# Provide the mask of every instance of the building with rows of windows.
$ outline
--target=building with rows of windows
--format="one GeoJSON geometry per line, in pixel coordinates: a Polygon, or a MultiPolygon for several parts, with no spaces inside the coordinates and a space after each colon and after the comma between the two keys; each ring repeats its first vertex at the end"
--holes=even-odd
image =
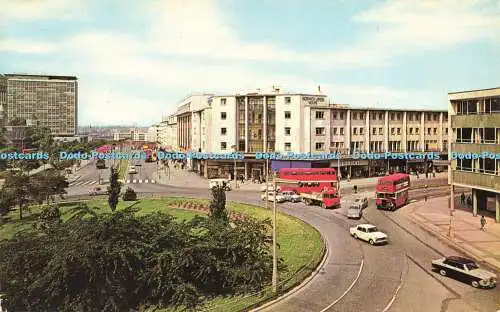
{"type": "Polygon", "coordinates": [[[455,186],[467,187],[472,189],[473,214],[496,213],[496,222],[500,222],[500,158],[500,112],[500,88],[489,89],[449,93],[450,128],[454,130],[449,135],[449,145],[450,156],[452,166],[449,175],[450,182],[455,186]],[[488,153],[482,157],[469,157],[473,155],[482,155],[488,153]]]}
{"type": "Polygon", "coordinates": [[[15,119],[34,120],[38,126],[50,128],[52,134],[56,137],[72,137],[76,135],[77,131],[77,114],[78,102],[77,89],[78,85],[77,78],[73,76],[55,76],[10,74],[0,75],[0,113],[3,125],[7,125],[11,121],[15,119]]]}
{"type": "MultiPolygon", "coordinates": [[[[285,166],[318,167],[340,166],[341,176],[361,177],[385,174],[389,170],[424,170],[425,165],[423,160],[373,160],[352,158],[354,152],[437,152],[447,159],[448,135],[448,119],[446,111],[400,110],[373,108],[354,108],[347,105],[331,104],[327,96],[319,90],[313,93],[288,93],[277,87],[268,90],[260,90],[249,93],[223,95],[209,94],[197,94],[188,96],[179,103],[175,116],[176,122],[176,139],[160,140],[161,144],[177,151],[197,151],[207,153],[228,153],[237,151],[245,154],[245,161],[236,161],[236,173],[247,178],[255,178],[264,175],[264,160],[255,159],[255,153],[264,152],[323,153],[342,152],[342,160],[293,161],[271,161],[271,169],[285,166]]],[[[188,166],[206,177],[226,177],[234,174],[234,160],[189,160],[188,166]]],[[[160,133],[158,137],[168,137],[160,133]]]]}

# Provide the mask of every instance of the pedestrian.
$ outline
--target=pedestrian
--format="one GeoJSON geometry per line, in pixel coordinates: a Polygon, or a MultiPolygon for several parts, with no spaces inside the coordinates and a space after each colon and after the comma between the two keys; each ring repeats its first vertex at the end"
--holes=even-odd
{"type": "Polygon", "coordinates": [[[485,215],[481,216],[480,222],[481,224],[481,230],[485,231],[484,230],[484,228],[486,224],[486,220],[484,216],[485,215]]]}
{"type": "Polygon", "coordinates": [[[461,204],[464,205],[465,205],[465,195],[462,191],[461,198],[461,204]]]}
{"type": "Polygon", "coordinates": [[[472,199],[470,195],[467,197],[467,205],[470,206],[472,205],[472,199]]]}
{"type": "Polygon", "coordinates": [[[354,192],[356,195],[357,191],[357,185],[354,185],[353,190],[354,188],[354,192]]]}

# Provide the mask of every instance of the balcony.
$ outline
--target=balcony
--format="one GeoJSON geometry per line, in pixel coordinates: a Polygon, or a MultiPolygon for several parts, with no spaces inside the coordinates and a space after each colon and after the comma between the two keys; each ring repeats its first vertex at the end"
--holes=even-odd
{"type": "Polygon", "coordinates": [[[500,123],[500,113],[494,114],[478,114],[460,115],[456,115],[452,116],[451,123],[451,128],[493,128],[497,127],[500,123]]]}
{"type": "Polygon", "coordinates": [[[474,172],[459,171],[453,170],[453,181],[458,184],[481,188],[488,189],[493,192],[500,189],[500,176],[494,175],[485,174],[474,172]]]}

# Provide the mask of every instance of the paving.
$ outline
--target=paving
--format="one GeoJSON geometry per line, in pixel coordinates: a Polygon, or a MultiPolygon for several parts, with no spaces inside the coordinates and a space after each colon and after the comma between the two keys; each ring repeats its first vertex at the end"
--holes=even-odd
{"type": "Polygon", "coordinates": [[[485,214],[486,222],[485,230],[481,230],[480,219],[480,215],[473,216],[472,211],[461,204],[458,197],[455,198],[455,207],[460,208],[453,211],[453,229],[450,238],[450,212],[448,206],[448,197],[441,197],[428,200],[427,202],[420,202],[411,204],[403,209],[399,209],[397,213],[403,214],[435,236],[448,243],[452,246],[473,257],[496,270],[500,271],[500,223],[495,223],[494,219],[485,214]]]}

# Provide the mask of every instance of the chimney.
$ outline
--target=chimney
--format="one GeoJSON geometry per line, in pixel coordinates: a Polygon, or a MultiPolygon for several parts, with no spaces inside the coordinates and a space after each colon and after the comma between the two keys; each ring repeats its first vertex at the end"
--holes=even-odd
{"type": "Polygon", "coordinates": [[[318,87],[318,92],[321,93],[321,89],[319,84],[318,87]]]}

